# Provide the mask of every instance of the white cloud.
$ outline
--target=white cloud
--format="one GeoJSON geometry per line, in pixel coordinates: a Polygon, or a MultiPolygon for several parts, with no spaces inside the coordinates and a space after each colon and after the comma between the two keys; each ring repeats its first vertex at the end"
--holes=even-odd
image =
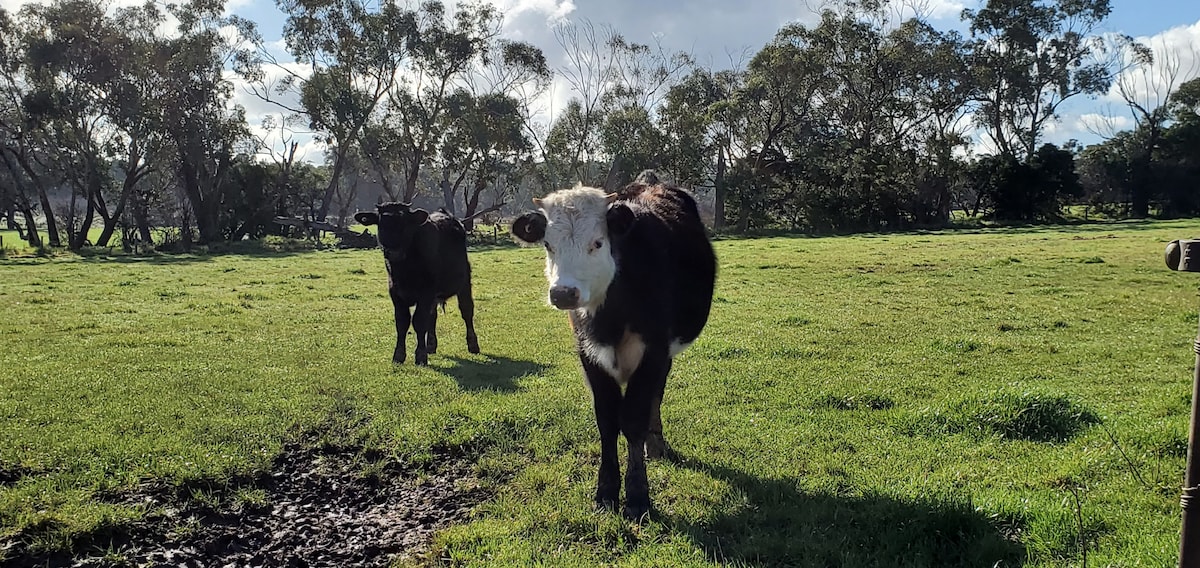
{"type": "Polygon", "coordinates": [[[890,4],[894,13],[902,18],[910,18],[914,16],[920,16],[930,20],[951,20],[958,21],[962,11],[966,6],[961,2],[953,0],[891,0],[890,4]]]}
{"type": "Polygon", "coordinates": [[[1153,53],[1153,63],[1149,65],[1133,65],[1118,76],[1106,96],[1107,100],[1123,106],[1122,90],[1141,105],[1153,108],[1165,103],[1170,90],[1191,79],[1200,77],[1200,20],[1192,24],[1174,27],[1153,36],[1135,38],[1136,41],[1150,48],[1153,53]]]}
{"type": "Polygon", "coordinates": [[[1117,132],[1134,128],[1134,122],[1129,116],[1098,113],[1086,113],[1076,117],[1072,128],[1077,132],[1092,134],[1103,137],[1108,137],[1117,132]]]}
{"type": "Polygon", "coordinates": [[[547,22],[555,23],[565,18],[577,8],[572,0],[493,0],[493,4],[503,12],[507,18],[511,19],[526,13],[530,13],[545,17],[547,22]]]}

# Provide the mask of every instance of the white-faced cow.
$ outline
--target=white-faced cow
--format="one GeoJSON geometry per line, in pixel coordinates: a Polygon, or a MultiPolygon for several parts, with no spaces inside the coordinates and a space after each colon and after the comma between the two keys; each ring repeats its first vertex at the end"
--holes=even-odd
{"type": "Polygon", "coordinates": [[[708,319],[716,277],[716,259],[694,199],[687,191],[659,182],[649,170],[618,193],[608,194],[596,188],[582,187],[557,191],[533,202],[540,208],[516,218],[511,229],[515,237],[530,244],[540,242],[545,246],[549,304],[568,312],[582,366],[593,395],[602,452],[595,497],[598,506],[612,509],[618,501],[621,483],[617,452],[618,434],[623,433],[629,445],[625,479],[626,517],[637,518],[650,511],[650,501],[645,459],[664,457],[670,451],[662,432],[660,405],[673,358],[697,338],[708,319]]]}
{"type": "Polygon", "coordinates": [[[377,205],[375,212],[357,212],[354,217],[362,225],[378,225],[378,242],[383,251],[388,278],[389,294],[393,304],[397,338],[393,356],[393,363],[403,363],[406,358],[405,338],[411,321],[416,337],[415,363],[422,366],[428,364],[428,354],[437,352],[436,307],[455,295],[466,327],[466,340],[469,352],[479,353],[478,341],[473,325],[474,307],[471,284],[471,270],[467,255],[465,228],[457,219],[441,210],[432,213],[413,208],[407,203],[390,202],[377,205]],[[416,306],[410,317],[409,310],[416,306]]]}

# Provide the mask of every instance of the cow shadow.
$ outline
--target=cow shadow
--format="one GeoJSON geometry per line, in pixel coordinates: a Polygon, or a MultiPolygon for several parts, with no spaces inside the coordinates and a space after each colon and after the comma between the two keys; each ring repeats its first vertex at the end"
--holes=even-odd
{"type": "Polygon", "coordinates": [[[735,492],[736,511],[698,521],[669,516],[659,519],[676,533],[687,536],[715,563],[747,566],[848,567],[971,567],[1014,567],[1023,565],[1028,555],[1024,547],[1003,535],[1019,532],[1021,521],[1001,522],[977,510],[965,499],[927,497],[905,500],[879,495],[839,495],[835,489],[827,493],[802,492],[796,478],[765,479],[727,467],[710,465],[685,456],[676,456],[675,466],[701,472],[731,485],[735,492]]]}
{"type": "Polygon", "coordinates": [[[484,354],[484,361],[453,356],[446,356],[445,360],[452,362],[452,365],[437,370],[452,377],[458,384],[461,389],[470,391],[491,390],[503,392],[514,392],[520,389],[515,380],[526,375],[539,373],[546,369],[546,365],[532,361],[512,359],[507,357],[484,354]]]}

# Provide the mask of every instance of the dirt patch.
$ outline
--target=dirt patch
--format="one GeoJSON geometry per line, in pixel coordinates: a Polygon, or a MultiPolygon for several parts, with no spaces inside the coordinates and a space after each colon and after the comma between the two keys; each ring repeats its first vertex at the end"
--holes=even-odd
{"type": "Polygon", "coordinates": [[[473,508],[488,497],[467,462],[448,458],[435,461],[438,465],[430,471],[406,469],[392,463],[375,467],[376,474],[364,476],[354,460],[361,453],[351,450],[316,451],[289,446],[276,461],[271,472],[218,495],[209,494],[207,499],[187,498],[196,488],[173,489],[149,485],[104,500],[147,507],[148,513],[141,522],[79,541],[72,552],[30,555],[21,541],[0,544],[0,551],[9,546],[9,558],[0,563],[6,566],[60,566],[283,567],[386,566],[397,558],[418,556],[426,550],[433,532],[466,519],[473,508]]]}

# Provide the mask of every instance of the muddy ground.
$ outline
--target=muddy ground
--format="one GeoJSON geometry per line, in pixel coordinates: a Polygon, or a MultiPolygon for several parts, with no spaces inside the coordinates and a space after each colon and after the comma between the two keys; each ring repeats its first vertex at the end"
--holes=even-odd
{"type": "Polygon", "coordinates": [[[269,474],[236,482],[241,498],[234,498],[227,488],[216,506],[191,497],[195,488],[169,488],[151,483],[120,494],[102,496],[108,502],[147,506],[147,517],[133,525],[81,539],[72,551],[36,554],[26,550],[27,537],[0,543],[6,559],[0,562],[1,567],[57,566],[82,567],[111,566],[224,568],[229,567],[384,567],[397,558],[420,558],[427,550],[433,532],[466,519],[473,508],[489,496],[474,476],[468,461],[441,457],[430,470],[416,470],[388,462],[372,469],[377,473],[365,477],[360,466],[362,453],[354,449],[322,450],[290,446],[277,458],[269,474]]]}

